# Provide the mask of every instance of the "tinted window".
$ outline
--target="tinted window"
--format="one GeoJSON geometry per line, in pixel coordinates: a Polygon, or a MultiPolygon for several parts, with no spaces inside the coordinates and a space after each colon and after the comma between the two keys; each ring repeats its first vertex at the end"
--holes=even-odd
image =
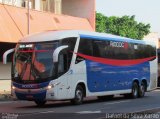
{"type": "MultiPolygon", "coordinates": [[[[78,53],[82,53],[83,54],[92,56],[97,57],[113,59],[120,59],[124,60],[131,59],[136,59],[147,58],[153,56],[155,56],[156,50],[156,48],[150,45],[139,44],[135,43],[131,43],[120,41],[105,40],[91,39],[81,39],[80,42],[79,46],[78,53]]],[[[85,60],[81,57],[77,56],[77,60],[75,61],[79,62],[83,60],[85,60]]]]}
{"type": "MultiPolygon", "coordinates": [[[[92,48],[93,50],[92,45],[92,40],[90,39],[80,39],[79,48],[78,49],[78,53],[80,53],[86,55],[92,56],[93,52],[92,48]]],[[[84,60],[83,58],[77,55],[76,62],[77,63],[78,63],[84,60]]]]}
{"type": "Polygon", "coordinates": [[[92,40],[88,39],[80,39],[79,48],[78,49],[78,53],[81,53],[86,55],[90,55],[91,57],[92,53],[92,40]]]}
{"type": "Polygon", "coordinates": [[[69,69],[73,55],[74,50],[77,39],[78,38],[65,38],[67,39],[63,39],[61,42],[62,45],[68,45],[69,46],[66,52],[63,57],[64,57],[65,60],[64,61],[65,66],[64,67],[66,72],[68,69],[69,69]]]}
{"type": "Polygon", "coordinates": [[[107,42],[100,40],[93,40],[93,56],[98,57],[106,57],[107,53],[106,50],[108,46],[106,45],[108,45],[107,42]]]}
{"type": "Polygon", "coordinates": [[[93,47],[94,53],[93,51],[93,56],[98,57],[113,59],[126,59],[128,58],[128,54],[129,50],[128,52],[129,48],[127,43],[127,48],[124,47],[124,43],[122,42],[107,41],[95,40],[93,42],[93,47]]]}
{"type": "Polygon", "coordinates": [[[141,58],[145,58],[155,56],[156,52],[156,48],[152,46],[148,45],[139,44],[138,46],[137,44],[137,49],[135,49],[135,58],[137,59],[141,58]]]}

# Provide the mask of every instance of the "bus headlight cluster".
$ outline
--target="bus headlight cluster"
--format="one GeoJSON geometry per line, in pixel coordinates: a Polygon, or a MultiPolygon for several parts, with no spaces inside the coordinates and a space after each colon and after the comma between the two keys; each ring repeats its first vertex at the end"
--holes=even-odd
{"type": "Polygon", "coordinates": [[[17,88],[14,86],[12,86],[12,89],[15,90],[17,88]]]}
{"type": "Polygon", "coordinates": [[[60,84],[60,82],[58,83],[56,83],[48,85],[47,88],[48,90],[54,87],[55,87],[55,86],[60,84]]]}
{"type": "Polygon", "coordinates": [[[54,85],[50,84],[52,85],[48,85],[47,87],[47,91],[48,90],[54,87],[54,85]]]}
{"type": "Polygon", "coordinates": [[[52,87],[50,84],[47,88],[47,89],[51,89],[52,87]]]}

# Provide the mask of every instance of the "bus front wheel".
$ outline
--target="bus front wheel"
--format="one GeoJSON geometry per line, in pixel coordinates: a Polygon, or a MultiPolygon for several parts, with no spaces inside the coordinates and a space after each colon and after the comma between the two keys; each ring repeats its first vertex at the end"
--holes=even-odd
{"type": "Polygon", "coordinates": [[[36,105],[40,107],[45,105],[46,101],[40,101],[36,100],[35,103],[38,104],[36,105]]]}
{"type": "Polygon", "coordinates": [[[75,91],[75,98],[71,100],[71,103],[76,105],[81,104],[82,104],[84,95],[83,90],[83,88],[79,85],[78,85],[75,91]]]}

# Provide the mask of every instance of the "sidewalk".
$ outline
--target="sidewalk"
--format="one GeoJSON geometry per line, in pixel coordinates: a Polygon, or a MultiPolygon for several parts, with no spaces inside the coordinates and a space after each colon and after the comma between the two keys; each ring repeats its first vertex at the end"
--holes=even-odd
{"type": "Polygon", "coordinates": [[[7,92],[11,90],[11,63],[7,63],[6,65],[2,64],[2,62],[0,62],[0,93],[5,92],[7,92]]]}
{"type": "Polygon", "coordinates": [[[12,100],[11,97],[10,91],[6,91],[4,92],[0,92],[0,101],[11,101],[12,100]]]}
{"type": "Polygon", "coordinates": [[[3,79],[11,79],[11,63],[9,62],[6,64],[2,64],[2,62],[0,62],[0,80],[3,79]]]}
{"type": "Polygon", "coordinates": [[[11,91],[10,93],[11,89],[11,63],[5,64],[7,65],[2,64],[2,62],[0,62],[0,101],[6,101],[11,100],[11,91]]]}
{"type": "Polygon", "coordinates": [[[0,79],[0,101],[11,101],[12,100],[11,97],[11,80],[4,80],[0,79]]]}
{"type": "Polygon", "coordinates": [[[5,92],[10,92],[11,90],[11,80],[10,79],[6,80],[0,79],[0,93],[5,92]]]}

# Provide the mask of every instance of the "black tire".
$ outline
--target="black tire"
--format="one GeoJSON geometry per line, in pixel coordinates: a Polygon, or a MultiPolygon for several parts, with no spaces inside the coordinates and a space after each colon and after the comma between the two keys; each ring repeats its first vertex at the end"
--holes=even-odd
{"type": "Polygon", "coordinates": [[[113,99],[114,95],[109,95],[107,96],[98,96],[98,100],[102,101],[111,100],[113,99]]]}
{"type": "Polygon", "coordinates": [[[75,98],[71,100],[71,103],[75,105],[77,105],[82,104],[84,96],[83,88],[79,85],[76,87],[75,94],[75,98]]]}
{"type": "Polygon", "coordinates": [[[144,82],[142,82],[140,87],[139,88],[139,97],[144,97],[146,89],[146,86],[144,82]]]}
{"type": "Polygon", "coordinates": [[[45,105],[46,101],[40,101],[36,100],[35,102],[39,108],[40,107],[41,107],[45,105]]]}
{"type": "Polygon", "coordinates": [[[135,81],[132,86],[131,98],[133,98],[134,99],[138,97],[139,91],[139,87],[137,83],[135,81]]]}

